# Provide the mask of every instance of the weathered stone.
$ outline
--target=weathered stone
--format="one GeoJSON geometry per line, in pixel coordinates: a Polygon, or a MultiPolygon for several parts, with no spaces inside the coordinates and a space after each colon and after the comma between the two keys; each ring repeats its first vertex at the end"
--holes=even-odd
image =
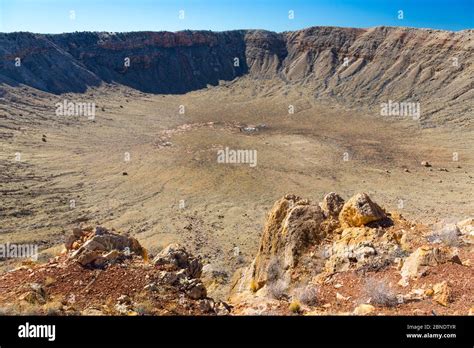
{"type": "Polygon", "coordinates": [[[330,217],[337,219],[342,208],[344,204],[344,202],[343,198],[336,193],[334,192],[329,192],[323,199],[323,200],[320,205],[323,212],[324,212],[325,216],[330,217]]]}
{"type": "Polygon", "coordinates": [[[366,315],[372,313],[375,309],[375,307],[369,304],[360,304],[354,309],[353,314],[356,315],[366,315]]]}
{"type": "Polygon", "coordinates": [[[325,232],[321,228],[321,224],[324,220],[324,216],[320,207],[294,195],[287,195],[275,203],[267,218],[259,249],[252,269],[253,281],[256,285],[257,289],[262,287],[267,282],[267,270],[271,259],[277,259],[281,261],[283,270],[287,270],[293,268],[297,263],[299,258],[309,246],[313,245],[322,241],[325,236],[325,232]]]}
{"type": "Polygon", "coordinates": [[[116,260],[123,255],[120,251],[116,250],[113,250],[103,255],[104,258],[108,261],[114,261],[116,260]]]}
{"type": "Polygon", "coordinates": [[[229,315],[231,312],[231,307],[225,303],[221,301],[218,301],[214,306],[214,310],[217,315],[229,315]]]}
{"type": "Polygon", "coordinates": [[[171,285],[177,282],[178,280],[177,274],[174,272],[163,271],[159,273],[159,278],[163,283],[171,285]]]}
{"type": "Polygon", "coordinates": [[[400,272],[402,277],[400,285],[406,285],[407,279],[421,276],[426,271],[427,267],[436,265],[448,262],[461,263],[461,262],[455,250],[449,247],[421,246],[409,256],[405,260],[400,272]]]}
{"type": "Polygon", "coordinates": [[[65,246],[67,250],[71,250],[73,247],[74,242],[76,241],[76,237],[73,235],[71,235],[67,237],[65,242],[65,246]]]}
{"type": "Polygon", "coordinates": [[[328,273],[332,273],[342,271],[347,271],[355,262],[360,262],[360,265],[370,257],[376,255],[375,243],[377,235],[375,230],[367,227],[351,227],[343,230],[339,239],[335,240],[329,250],[329,257],[325,267],[328,273]]]}
{"type": "Polygon", "coordinates": [[[451,299],[451,291],[446,280],[442,282],[434,285],[433,288],[434,293],[433,295],[433,299],[440,304],[444,306],[447,306],[451,299]]]}
{"type": "Polygon", "coordinates": [[[213,311],[214,307],[214,304],[213,300],[209,299],[203,299],[199,301],[199,307],[201,311],[205,312],[209,312],[213,311]]]}
{"type": "Polygon", "coordinates": [[[124,294],[120,296],[119,297],[117,300],[118,304],[119,303],[131,304],[131,298],[127,295],[124,294]]]}
{"type": "Polygon", "coordinates": [[[28,290],[19,296],[19,300],[29,302],[27,303],[36,304],[42,304],[46,303],[47,295],[46,291],[42,285],[38,283],[31,283],[27,285],[28,290]]]}
{"type": "Polygon", "coordinates": [[[205,287],[203,283],[199,282],[192,282],[188,289],[186,290],[186,294],[191,298],[196,300],[199,299],[204,298],[207,296],[207,292],[205,287]]]}
{"type": "Polygon", "coordinates": [[[202,273],[202,263],[199,258],[194,257],[187,252],[186,249],[178,244],[170,244],[159,253],[153,260],[153,264],[158,265],[172,264],[177,268],[186,270],[186,275],[191,278],[199,278],[202,273]]]}
{"type": "Polygon", "coordinates": [[[108,249],[101,243],[94,239],[89,239],[91,240],[87,240],[82,246],[82,249],[92,251],[96,251],[96,250],[100,251],[104,251],[108,249]]]}
{"type": "Polygon", "coordinates": [[[339,215],[339,220],[342,227],[360,227],[369,223],[378,221],[386,218],[386,215],[382,208],[372,201],[368,195],[364,193],[358,193],[347,201],[342,208],[339,215]]]}
{"type": "Polygon", "coordinates": [[[84,266],[88,265],[92,263],[101,256],[99,252],[97,251],[83,251],[77,258],[77,262],[84,266]]]}
{"type": "Polygon", "coordinates": [[[151,283],[149,284],[148,284],[144,286],[144,290],[153,291],[151,292],[156,291],[158,290],[158,287],[156,283],[151,283]]]}
{"type": "Polygon", "coordinates": [[[86,316],[101,316],[105,315],[101,310],[94,308],[87,308],[82,311],[81,310],[81,315],[86,316]]]}
{"type": "Polygon", "coordinates": [[[143,257],[146,258],[146,251],[135,238],[130,237],[111,232],[102,227],[98,226],[95,232],[89,231],[87,235],[88,239],[84,243],[82,239],[76,239],[71,245],[72,238],[66,242],[66,248],[74,250],[69,257],[72,259],[76,259],[81,265],[94,265],[98,267],[102,267],[109,263],[117,260],[127,251],[134,253],[143,257]]]}

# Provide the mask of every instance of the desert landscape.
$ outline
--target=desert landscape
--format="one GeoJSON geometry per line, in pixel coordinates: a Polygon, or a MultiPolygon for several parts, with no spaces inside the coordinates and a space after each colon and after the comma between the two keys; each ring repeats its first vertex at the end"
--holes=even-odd
{"type": "Polygon", "coordinates": [[[473,264],[474,216],[473,41],[474,30],[452,31],[383,27],[364,29],[313,27],[301,31],[277,33],[259,30],[110,33],[78,33],[51,35],[24,33],[0,34],[0,243],[39,245],[39,260],[0,259],[0,304],[4,313],[111,315],[214,314],[237,315],[342,314],[465,315],[474,313],[473,264]],[[251,151],[253,161],[219,161],[219,150],[251,151]],[[419,109],[396,110],[386,114],[386,104],[414,103],[419,109]],[[77,104],[94,104],[94,114],[78,113],[77,104]],[[96,243],[107,235],[113,244],[96,243]],[[64,111],[72,103],[72,113],[64,111]]]}

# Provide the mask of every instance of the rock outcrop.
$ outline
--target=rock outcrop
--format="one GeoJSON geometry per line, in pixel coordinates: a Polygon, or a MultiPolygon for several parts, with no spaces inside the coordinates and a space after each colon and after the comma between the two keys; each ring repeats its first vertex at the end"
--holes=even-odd
{"type": "Polygon", "coordinates": [[[356,264],[360,267],[370,258],[378,255],[378,249],[396,248],[396,237],[382,233],[376,229],[362,226],[368,223],[384,219],[389,220],[384,211],[365,194],[356,194],[344,204],[344,200],[334,192],[326,195],[321,203],[316,204],[295,195],[286,195],[276,202],[269,213],[265,225],[259,249],[251,267],[241,272],[235,281],[234,289],[249,289],[254,292],[264,287],[268,283],[276,281],[275,277],[289,281],[305,265],[299,265],[300,259],[304,256],[304,262],[312,262],[311,258],[319,258],[322,251],[327,273],[332,273],[348,269],[356,264]],[[323,247],[317,255],[308,259],[307,255],[314,252],[318,247],[323,247]],[[332,241],[329,245],[325,240],[332,241]]]}
{"type": "Polygon", "coordinates": [[[409,279],[419,277],[430,267],[449,262],[454,262],[462,265],[462,263],[455,249],[447,246],[431,246],[428,245],[417,248],[411,255],[406,258],[400,271],[402,278],[400,281],[400,285],[406,285],[409,279]]]}
{"type": "MultiPolygon", "coordinates": [[[[344,314],[360,315],[373,314],[385,308],[392,308],[422,301],[447,307],[451,304],[453,293],[450,284],[457,281],[439,282],[438,274],[431,275],[437,283],[416,283],[422,277],[426,277],[430,268],[446,273],[449,268],[462,275],[473,273],[461,261],[458,248],[438,243],[428,244],[429,230],[406,220],[398,213],[388,213],[364,193],[356,194],[345,202],[337,193],[330,193],[318,204],[294,195],[286,195],[277,201],[268,214],[259,249],[252,263],[235,273],[229,300],[235,306],[234,313],[239,314],[305,313],[310,314],[331,313],[331,304],[345,308],[344,314]],[[383,274],[389,281],[369,279],[364,288],[360,288],[367,275],[383,274]],[[355,298],[352,292],[354,287],[360,287],[355,298]],[[361,293],[368,294],[366,298],[361,297],[361,293]],[[334,292],[328,299],[328,292],[334,292]],[[340,283],[332,280],[341,279],[340,283]]],[[[471,220],[466,220],[458,225],[467,230],[471,220]]],[[[450,279],[457,279],[455,274],[450,279]]]]}
{"type": "Polygon", "coordinates": [[[13,314],[27,313],[65,315],[173,315],[229,315],[232,308],[225,303],[208,297],[206,288],[200,278],[202,271],[202,264],[199,257],[192,256],[184,247],[174,244],[167,246],[149,263],[147,252],[135,238],[99,227],[75,228],[65,244],[66,251],[52,259],[46,264],[25,266],[1,275],[0,304],[5,312],[13,314]]]}
{"type": "Polygon", "coordinates": [[[122,235],[109,231],[102,227],[98,226],[94,232],[92,228],[80,229],[82,228],[75,228],[72,235],[68,238],[65,245],[67,250],[71,251],[69,257],[84,266],[101,267],[126,257],[130,257],[132,253],[142,257],[147,261],[147,255],[146,251],[135,238],[122,235]]]}
{"type": "Polygon", "coordinates": [[[277,259],[281,264],[282,270],[286,271],[296,266],[299,256],[310,246],[321,241],[325,236],[325,231],[320,227],[324,219],[323,212],[319,206],[294,195],[287,195],[275,203],[267,218],[264,231],[254,265],[254,269],[252,271],[254,286],[257,290],[267,283],[268,273],[268,269],[271,259],[277,259]]]}

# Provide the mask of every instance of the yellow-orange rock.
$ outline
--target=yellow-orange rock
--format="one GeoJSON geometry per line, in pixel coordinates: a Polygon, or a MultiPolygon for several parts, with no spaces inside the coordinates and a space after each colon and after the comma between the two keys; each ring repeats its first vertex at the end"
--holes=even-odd
{"type": "Polygon", "coordinates": [[[342,227],[360,227],[372,222],[378,221],[386,218],[386,215],[382,208],[370,199],[368,195],[364,193],[358,193],[349,199],[344,205],[339,215],[339,220],[342,227]]]}
{"type": "Polygon", "coordinates": [[[451,295],[451,291],[447,282],[448,281],[444,281],[442,282],[434,285],[433,288],[434,293],[433,298],[435,301],[444,306],[448,306],[449,301],[450,303],[451,295]]]}

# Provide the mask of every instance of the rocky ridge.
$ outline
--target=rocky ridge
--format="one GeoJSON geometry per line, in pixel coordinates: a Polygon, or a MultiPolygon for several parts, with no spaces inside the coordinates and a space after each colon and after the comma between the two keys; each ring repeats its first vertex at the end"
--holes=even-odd
{"type": "Polygon", "coordinates": [[[313,27],[293,32],[276,33],[262,30],[244,30],[221,32],[200,31],[111,33],[91,32],[50,35],[23,33],[0,34],[0,83],[12,86],[25,85],[51,93],[84,92],[89,88],[108,83],[120,84],[149,93],[184,93],[245,76],[255,79],[278,79],[290,84],[303,84],[319,99],[335,100],[349,106],[377,106],[390,100],[397,102],[420,102],[425,123],[444,118],[457,124],[465,125],[468,120],[467,114],[472,110],[473,73],[472,44],[472,29],[457,32],[423,29],[381,27],[362,29],[328,27],[313,27]]]}
{"type": "Polygon", "coordinates": [[[443,241],[433,238],[432,232],[425,226],[407,221],[400,214],[387,212],[364,193],[356,194],[345,202],[337,193],[330,193],[318,204],[294,195],[287,195],[276,202],[268,215],[259,249],[253,262],[236,273],[230,298],[235,314],[353,314],[357,315],[374,314],[430,314],[440,311],[465,315],[472,312],[473,288],[465,283],[474,275],[471,267],[474,220],[469,219],[449,227],[443,233],[443,241]]]}

